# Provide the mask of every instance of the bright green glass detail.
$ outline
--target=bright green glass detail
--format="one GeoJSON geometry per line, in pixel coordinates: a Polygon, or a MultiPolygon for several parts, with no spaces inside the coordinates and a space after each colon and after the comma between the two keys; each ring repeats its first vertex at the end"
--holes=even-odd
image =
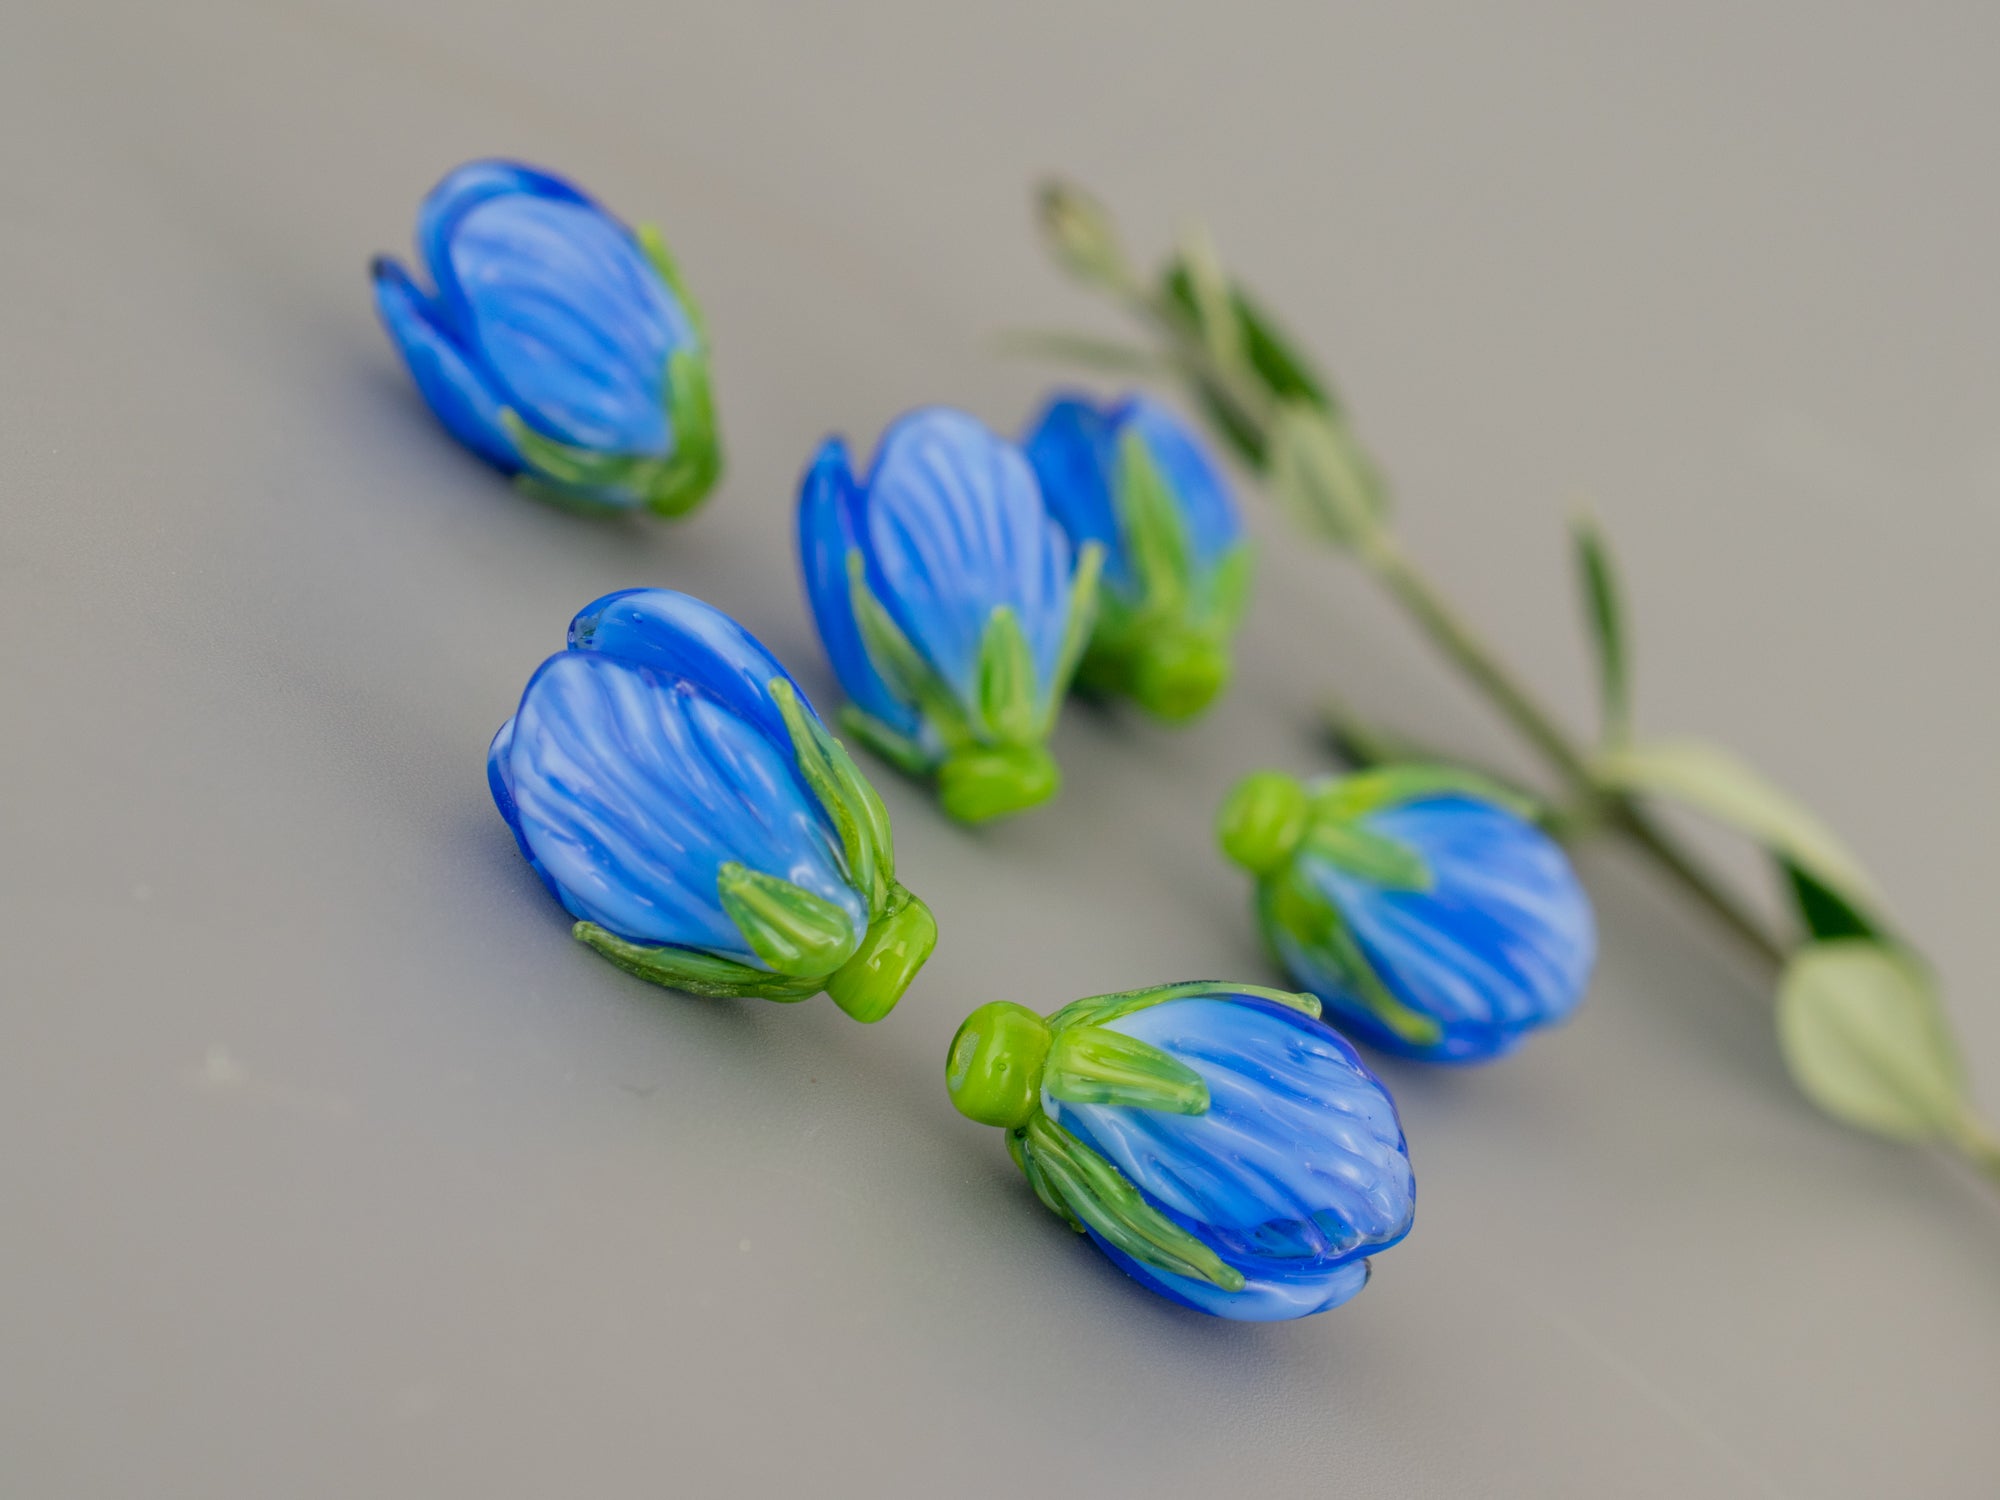
{"type": "Polygon", "coordinates": [[[1089,691],[1132,697],[1151,714],[1167,722],[1183,722],[1201,714],[1225,688],[1232,671],[1230,641],[1247,600],[1253,563],[1249,544],[1238,541],[1204,573],[1197,567],[1184,519],[1142,436],[1129,430],[1120,439],[1112,492],[1127,563],[1136,586],[1130,593],[1105,592],[1077,679],[1089,691]]]}
{"type": "Polygon", "coordinates": [[[935,776],[941,805],[953,819],[974,825],[1022,811],[1053,798],[1061,788],[1060,771],[1045,745],[1056,711],[1086,645],[1096,605],[1104,548],[1093,542],[1080,551],[1072,580],[1070,613],[1053,680],[1045,696],[1039,691],[1031,648],[1014,610],[1005,604],[992,611],[981,640],[975,702],[965,705],[904,632],[867,584],[865,561],[858,548],[848,554],[850,590],[856,624],[869,660],[895,695],[913,704],[944,747],[942,756],[853,706],[843,709],[841,723],[853,736],[909,775],[935,776]]]}
{"type": "Polygon", "coordinates": [[[1493,803],[1529,821],[1539,820],[1544,810],[1532,799],[1474,771],[1451,765],[1405,761],[1334,779],[1314,794],[1315,813],[1348,822],[1374,811],[1430,797],[1460,794],[1493,803]]]}
{"type": "Polygon", "coordinates": [[[730,861],[719,868],[717,882],[721,905],[755,954],[775,973],[799,978],[824,977],[847,960],[859,942],[846,913],[836,904],[778,877],[730,861]]]}
{"type": "Polygon", "coordinates": [[[674,451],[665,457],[601,452],[569,445],[538,432],[510,408],[501,410],[500,421],[530,467],[521,477],[523,487],[539,497],[552,499],[573,509],[620,512],[630,507],[599,498],[606,494],[632,497],[659,516],[673,518],[690,512],[719,480],[723,462],[705,356],[684,348],[669,355],[667,383],[670,424],[675,440],[674,451]]]}
{"type": "Polygon", "coordinates": [[[1304,786],[1295,778],[1276,771],[1258,771],[1243,777],[1227,796],[1218,814],[1217,830],[1222,849],[1233,862],[1259,876],[1276,871],[1289,861],[1311,824],[1311,803],[1304,786]]]}
{"type": "Polygon", "coordinates": [[[1199,1116],[1207,1111],[1210,1101],[1207,1085],[1197,1072],[1151,1045],[1097,1025],[1070,1026],[1054,1034],[1042,1082],[1049,1095],[1072,1102],[1112,1105],[1199,1116]]]}
{"type": "Polygon", "coordinates": [[[826,980],[826,992],[843,1011],[856,1020],[868,1024],[888,1015],[935,948],[938,928],[927,906],[900,887],[896,887],[903,903],[874,920],[854,954],[826,980]]]}
{"type": "Polygon", "coordinates": [[[1293,777],[1274,771],[1251,772],[1232,789],[1218,815],[1218,839],[1227,857],[1257,878],[1257,904],[1265,925],[1283,931],[1299,944],[1325,953],[1350,989],[1394,1034],[1415,1045],[1431,1046],[1442,1038],[1442,1026],[1396,999],[1368,959],[1341,913],[1311,882],[1298,863],[1303,855],[1382,886],[1415,891],[1431,887],[1432,875],[1418,851],[1363,827],[1360,821],[1367,813],[1427,794],[1461,792],[1490,798],[1484,779],[1447,768],[1401,765],[1352,776],[1311,791],[1293,777]]]}
{"type": "Polygon", "coordinates": [[[1041,1103],[1044,1092],[1061,1100],[1196,1115],[1208,1112],[1208,1086],[1196,1071],[1148,1043],[1105,1028],[1102,1023],[1166,1001],[1226,992],[1263,998],[1317,1017],[1321,1008],[1315,997],[1249,986],[1194,982],[1091,997],[1064,1007],[1046,1019],[1013,1002],[993,1002],[974,1010],[955,1035],[947,1060],[947,1086],[956,1107],[971,1119],[1007,1130],[1008,1152],[1044,1205],[1079,1233],[1088,1228],[1133,1259],[1170,1274],[1204,1279],[1228,1291],[1241,1290],[1244,1278],[1209,1248],[1156,1210],[1116,1167],[1046,1115],[1041,1103]]]}
{"type": "Polygon", "coordinates": [[[592,922],[580,921],[572,927],[573,936],[628,973],[665,987],[705,997],[722,998],[758,997],[785,1002],[800,1001],[818,993],[824,985],[822,979],[787,977],[707,954],[670,946],[651,946],[633,943],[592,922]]]}
{"type": "Polygon", "coordinates": [[[1013,1002],[997,1001],[981,1006],[966,1019],[955,1036],[947,1060],[947,1087],[956,1108],[979,1123],[1010,1129],[1023,1126],[1038,1112],[1042,1072],[1054,1038],[1047,1023],[1032,1011],[1013,1002]]]}

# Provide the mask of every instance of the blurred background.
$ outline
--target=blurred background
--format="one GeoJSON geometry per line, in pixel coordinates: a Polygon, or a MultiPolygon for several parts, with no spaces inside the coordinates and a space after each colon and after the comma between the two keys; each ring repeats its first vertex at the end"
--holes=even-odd
{"type": "Polygon", "coordinates": [[[1987,1112],[2000,1107],[1994,556],[2000,549],[1999,17],[1989,5],[1153,5],[220,3],[26,4],[0,47],[0,473],[0,830],[0,1478],[19,1496],[912,1495],[1331,1493],[1378,1496],[1992,1495],[2000,1353],[2000,1207],[1963,1169],[1835,1127],[1791,1091],[1772,1040],[1765,980],[1637,868],[1592,856],[1605,956],[1581,1017],[1495,1069],[1442,1073],[1388,1063],[1423,1188],[1417,1229],[1349,1308],[1284,1328],[1214,1324],[1141,1293],[1038,1208],[993,1136],[950,1111],[940,1064],[963,1013],[1210,973],[1272,982],[1209,814],[1243,768],[1324,766],[1312,719],[1323,693],[1470,751],[1508,743],[1356,571],[1252,518],[1267,547],[1237,684],[1222,712],[1182,733],[1091,710],[1065,716],[1061,808],[978,834],[945,826],[918,791],[882,771],[905,877],[938,912],[943,946],[895,1017],[862,1031],[829,1007],[701,1003],[628,981],[573,944],[486,800],[484,746],[577,606],[616,586],[679,586],[734,613],[829,698],[791,560],[791,488],[816,440],[942,400],[1013,431],[1060,371],[995,352],[1007,327],[1111,324],[1043,262],[1029,228],[1031,185],[1058,170],[1094,188],[1147,248],[1195,218],[1333,372],[1396,485],[1407,542],[1579,724],[1590,706],[1562,526],[1587,499],[1618,543],[1636,623],[1639,721],[1738,747],[1846,833],[1941,972],[1987,1112]],[[593,525],[523,500],[438,431],[373,320],[365,263],[406,246],[417,200],[451,165],[512,154],[569,173],[625,217],[660,221],[709,316],[731,476],[691,521],[593,525]]]}

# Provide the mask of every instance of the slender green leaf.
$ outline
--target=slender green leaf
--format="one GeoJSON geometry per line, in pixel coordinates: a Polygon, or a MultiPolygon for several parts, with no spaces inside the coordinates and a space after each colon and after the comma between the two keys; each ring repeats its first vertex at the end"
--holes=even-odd
{"type": "Polygon", "coordinates": [[[1819,818],[1730,752],[1702,741],[1680,740],[1631,745],[1607,751],[1596,763],[1597,775],[1614,790],[1662,797],[1685,804],[1749,836],[1847,900],[1872,905],[1872,885],[1856,858],[1819,818]]]}
{"type": "Polygon", "coordinates": [[[1617,745],[1628,739],[1630,720],[1628,644],[1621,595],[1607,540],[1594,517],[1584,515],[1574,520],[1572,529],[1579,583],[1599,672],[1602,740],[1607,745],[1617,745]]]}
{"type": "Polygon", "coordinates": [[[1325,413],[1295,400],[1281,403],[1270,429],[1270,489],[1281,510],[1305,533],[1343,547],[1355,547],[1378,529],[1387,503],[1372,468],[1346,429],[1335,424],[1325,413]]]}
{"type": "Polygon", "coordinates": [[[1227,1291],[1240,1291],[1245,1283],[1241,1272],[1223,1262],[1213,1250],[1154,1208],[1116,1167],[1050,1118],[1038,1112],[1026,1128],[1025,1148],[1074,1216],[1085,1222],[1110,1244],[1143,1264],[1171,1274],[1205,1280],[1227,1291]]]}
{"type": "Polygon", "coordinates": [[[572,929],[572,935],[623,970],[645,980],[691,994],[714,998],[758,997],[785,1002],[800,1001],[818,993],[822,985],[818,979],[792,977],[765,971],[711,955],[671,946],[652,946],[633,943],[591,922],[577,922],[572,929]]]}
{"type": "Polygon", "coordinates": [[[1134,279],[1110,212],[1092,195],[1074,184],[1052,178],[1040,184],[1036,196],[1037,218],[1047,247],[1058,262],[1081,282],[1123,291],[1134,279]]]}
{"type": "Polygon", "coordinates": [[[1180,368],[1165,353],[1140,345],[1059,330],[1020,330],[1003,334],[995,341],[1002,353],[1051,359],[1110,374],[1152,378],[1174,375],[1180,368]]]}
{"type": "Polygon", "coordinates": [[[1824,1111],[1865,1131],[1903,1142],[1951,1137],[1965,1115],[1962,1067],[1930,973],[1909,951],[1870,939],[1844,938],[1807,945],[1794,956],[1781,978],[1778,1000],[1778,1035],[1789,1069],[1802,1090],[1824,1111]]]}
{"type": "Polygon", "coordinates": [[[1784,875],[1802,924],[1813,938],[1822,940],[1849,937],[1889,938],[1889,934],[1877,919],[1788,860],[1779,857],[1777,862],[1784,875]]]}
{"type": "Polygon", "coordinates": [[[1042,736],[1048,733],[1090,640],[1099,605],[1099,586],[1106,550],[1100,541],[1085,542],[1078,553],[1071,581],[1070,610],[1038,731],[1042,736]]]}
{"type": "Polygon", "coordinates": [[[1025,1146],[1026,1132],[1025,1127],[1005,1131],[1008,1153],[1045,1207],[1065,1222],[1078,1234],[1086,1233],[1085,1227],[1049,1181],[1025,1146]]]}
{"type": "Polygon", "coordinates": [[[865,563],[859,548],[848,552],[850,592],[857,628],[870,661],[892,692],[905,701],[914,704],[951,747],[972,744],[976,738],[954,693],[923,654],[910,641],[867,583],[865,563]]]}
{"type": "Polygon", "coordinates": [[[1204,226],[1196,225],[1183,235],[1179,249],[1179,263],[1186,267],[1195,325],[1212,361],[1226,370],[1247,368],[1243,329],[1235,308],[1230,284],[1211,237],[1204,226]]]}
{"type": "MultiPolygon", "coordinates": [[[[1273,398],[1295,398],[1336,416],[1341,408],[1330,387],[1256,298],[1238,282],[1232,282],[1232,298],[1247,361],[1273,398]]],[[[1178,258],[1169,263],[1162,285],[1165,300],[1189,320],[1196,316],[1193,282],[1186,264],[1178,258]]]]}
{"type": "Polygon", "coordinates": [[[1094,1103],[1191,1115],[1205,1114],[1210,1102],[1206,1083],[1198,1072],[1151,1044],[1100,1026],[1071,1025],[1056,1032],[1043,1075],[1043,1088],[1052,1097],[1076,1103],[1094,1103]]]}
{"type": "Polygon", "coordinates": [[[886,809],[844,749],[805,704],[789,680],[778,677],[767,686],[792,741],[795,762],[840,835],[849,877],[870,899],[871,916],[879,915],[894,879],[893,849],[886,809]]]}
{"type": "Polygon", "coordinates": [[[1191,585],[1192,563],[1190,543],[1182,514],[1143,437],[1129,428],[1120,438],[1114,496],[1127,556],[1144,598],[1143,609],[1152,616],[1171,616],[1179,611],[1191,585]]]}

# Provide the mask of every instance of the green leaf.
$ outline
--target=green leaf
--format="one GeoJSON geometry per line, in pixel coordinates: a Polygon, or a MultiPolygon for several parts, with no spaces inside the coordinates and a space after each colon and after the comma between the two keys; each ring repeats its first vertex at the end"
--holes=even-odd
{"type": "Polygon", "coordinates": [[[1848,901],[1872,906],[1872,885],[1854,855],[1816,816],[1730,752],[1701,741],[1679,739],[1612,749],[1599,757],[1594,768],[1599,778],[1612,789],[1667,798],[1685,804],[1747,835],[1848,901]]]}
{"type": "Polygon", "coordinates": [[[1572,530],[1580,588],[1599,670],[1603,744],[1616,746],[1628,737],[1630,718],[1628,648],[1620,590],[1607,541],[1594,517],[1585,515],[1574,520],[1572,530]]]}
{"type": "Polygon", "coordinates": [[[777,973],[791,977],[824,979],[852,955],[861,937],[843,908],[788,881],[731,861],[719,867],[717,882],[720,903],[755,955],[777,973]]]}
{"type": "MultiPolygon", "coordinates": [[[[1295,398],[1336,416],[1341,408],[1330,387],[1273,318],[1239,282],[1232,282],[1232,299],[1248,364],[1274,398],[1295,398]]],[[[1195,315],[1194,289],[1187,265],[1178,257],[1169,264],[1163,283],[1164,299],[1191,320],[1195,315]]]]}
{"type": "Polygon", "coordinates": [[[822,985],[818,979],[789,977],[689,949],[635,944],[593,923],[581,920],[572,927],[572,935],[624,971],[653,983],[695,995],[714,998],[761,998],[794,1003],[818,993],[822,985]]]}
{"type": "Polygon", "coordinates": [[[1343,547],[1356,547],[1377,531],[1386,512],[1386,497],[1374,468],[1347,431],[1319,410],[1294,400],[1280,403],[1270,429],[1270,489],[1281,510],[1305,533],[1343,547]]]}
{"type": "Polygon", "coordinates": [[[1911,1142],[1952,1137],[1965,1117],[1962,1067],[1930,973],[1908,950],[1868,939],[1846,938],[1807,945],[1794,955],[1780,980],[1777,1030],[1786,1062],[1799,1087],[1824,1111],[1860,1129],[1895,1140],[1911,1142]]]}
{"type": "Polygon", "coordinates": [[[1241,1273],[1221,1260],[1213,1250],[1147,1203],[1138,1189],[1115,1166],[1039,1111],[1026,1128],[1024,1148],[1075,1217],[1090,1225],[1108,1243],[1143,1264],[1166,1273],[1204,1280],[1227,1291],[1240,1291],[1245,1283],[1241,1273]]]}
{"type": "Polygon", "coordinates": [[[1150,378],[1175,375],[1180,367],[1165,354],[1140,345],[1059,330],[1019,330],[1002,334],[996,341],[1001,353],[1046,358],[1110,374],[1150,378]]]}
{"type": "Polygon", "coordinates": [[[1243,329],[1235,308],[1231,287],[1207,228],[1197,225],[1183,235],[1179,250],[1179,264],[1186,268],[1194,325],[1211,359],[1224,369],[1247,368],[1243,329]]]}
{"type": "Polygon", "coordinates": [[[1062,266],[1081,281],[1118,290],[1128,287],[1133,277],[1111,215],[1096,198],[1078,186],[1058,179],[1043,181],[1036,193],[1037,219],[1051,254],[1062,266]]]}
{"type": "Polygon", "coordinates": [[[1779,858],[1777,862],[1784,875],[1805,929],[1816,939],[1855,937],[1889,938],[1889,934],[1875,918],[1789,861],[1779,858]]]}
{"type": "Polygon", "coordinates": [[[1150,1043],[1099,1026],[1073,1025],[1056,1032],[1043,1075],[1043,1088],[1052,1097],[1076,1103],[1104,1104],[1188,1115],[1205,1114],[1210,1102],[1208,1087],[1199,1073],[1150,1043]]]}
{"type": "Polygon", "coordinates": [[[850,703],[841,708],[838,715],[841,726],[846,733],[907,775],[920,778],[929,775],[936,767],[937,757],[912,738],[902,734],[850,703]]]}
{"type": "Polygon", "coordinates": [[[987,739],[1004,744],[1025,744],[1034,740],[1037,722],[1036,677],[1032,652],[1014,608],[1000,604],[989,617],[981,641],[978,663],[978,701],[987,739]]]}

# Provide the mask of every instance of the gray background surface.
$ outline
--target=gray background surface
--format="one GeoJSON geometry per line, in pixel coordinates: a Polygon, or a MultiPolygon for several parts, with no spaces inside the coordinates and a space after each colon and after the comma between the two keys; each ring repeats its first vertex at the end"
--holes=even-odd
{"type": "Polygon", "coordinates": [[[1643,720],[1732,742],[1823,809],[1862,851],[1944,973],[1986,1103],[2000,1108],[1994,557],[2000,543],[1999,22],[1990,6],[1153,6],[240,4],[188,4],[10,7],[0,58],[0,702],[0,1489],[25,1497],[815,1495],[1990,1496],[2000,1484],[2000,1210],[1960,1169],[1837,1129],[1788,1089],[1755,973],[1617,858],[1590,858],[1606,953],[1585,1013],[1500,1068],[1443,1074],[1390,1064],[1423,1183],[1418,1229],[1350,1308],[1290,1327],[1230,1327],[1151,1300],[1038,1209],[990,1132],[950,1111],[940,1062],[962,1013],[996,995],[1037,1005],[1192,973],[1267,978],[1236,877],[1210,853],[1209,809],[1242,767],[1319,764],[1308,721],[1322,690],[1468,747],[1500,738],[1367,583],[1336,559],[1273,544],[1228,709],[1184,734],[1075,710],[1057,737],[1071,788],[1057,810],[972,835],[884,773],[907,878],[936,908],[945,945],[894,1018],[864,1031],[829,1007],[699,1003],[629,982],[573,944],[487,803],[483,748],[576,606],[615,586],[677,585],[733,611],[830,698],[789,556],[791,484],[814,441],[941,399],[1013,428],[1052,372],[992,355],[994,330],[1096,318],[1030,243],[1027,186],[1058,166],[1097,186],[1149,245],[1194,213],[1332,365],[1398,482],[1409,542],[1579,721],[1589,708],[1560,525],[1589,495],[1620,542],[1638,615],[1643,720]],[[687,525],[591,525],[537,508],[448,444],[373,324],[365,258],[405,247],[416,200],[455,161],[498,152],[569,170],[626,215],[662,220],[713,321],[732,475],[687,525]]]}

